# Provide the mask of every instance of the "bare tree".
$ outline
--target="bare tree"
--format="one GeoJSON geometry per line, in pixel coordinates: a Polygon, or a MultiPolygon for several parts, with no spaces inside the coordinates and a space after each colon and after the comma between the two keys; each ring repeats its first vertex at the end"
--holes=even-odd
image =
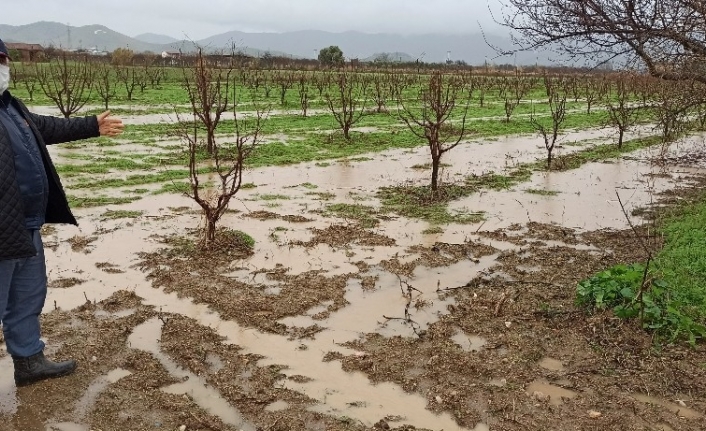
{"type": "Polygon", "coordinates": [[[477,87],[479,96],[478,95],[479,107],[482,108],[485,106],[485,100],[486,96],[490,91],[493,87],[494,83],[493,83],[492,79],[486,76],[481,76],[478,81],[477,87]]]}
{"type": "Polygon", "coordinates": [[[556,142],[558,138],[558,134],[561,127],[565,120],[567,95],[562,91],[559,91],[558,85],[554,82],[552,78],[545,76],[544,81],[545,88],[548,96],[548,104],[550,111],[550,116],[551,124],[549,125],[534,115],[531,116],[530,121],[533,126],[542,137],[544,141],[547,152],[547,169],[550,170],[556,142]]]}
{"type": "Polygon", "coordinates": [[[423,84],[419,94],[420,108],[411,103],[399,102],[399,116],[413,133],[418,137],[427,141],[432,161],[431,190],[436,193],[439,186],[438,176],[442,155],[459,145],[466,133],[466,118],[468,110],[469,98],[462,99],[466,94],[463,82],[459,77],[445,77],[442,73],[435,71],[428,77],[428,81],[423,84]],[[461,119],[454,124],[450,121],[452,114],[460,115],[461,119]]]}
{"type": "Polygon", "coordinates": [[[286,103],[286,95],[289,89],[293,87],[295,83],[295,75],[291,72],[278,71],[276,74],[274,79],[279,87],[280,95],[280,105],[285,107],[286,103]]]}
{"type": "Polygon", "coordinates": [[[575,57],[609,59],[629,57],[640,61],[652,76],[668,80],[690,80],[706,83],[706,75],[697,67],[706,57],[706,41],[704,37],[706,6],[703,0],[504,0],[502,23],[517,33],[516,41],[524,50],[533,50],[540,47],[551,47],[575,57]]]}
{"type": "Polygon", "coordinates": [[[38,85],[36,73],[36,69],[28,67],[23,63],[12,63],[15,67],[13,76],[14,78],[12,81],[13,85],[17,85],[18,82],[22,84],[25,88],[28,94],[30,102],[34,100],[33,96],[36,90],[37,85],[38,85]]]}
{"type": "MultiPolygon", "coordinates": [[[[253,114],[244,115],[238,112],[234,102],[233,109],[235,131],[232,141],[225,143],[214,142],[214,146],[203,161],[204,139],[198,135],[200,127],[205,125],[203,121],[208,117],[205,112],[198,112],[193,121],[183,119],[177,114],[181,127],[180,131],[182,139],[188,144],[188,157],[190,186],[187,195],[201,207],[206,221],[201,244],[204,248],[210,247],[216,239],[218,222],[227,209],[231,200],[241,188],[246,162],[248,158],[261,142],[262,122],[265,112],[259,109],[253,114]],[[215,191],[207,182],[201,181],[202,169],[206,166],[218,176],[215,191]]],[[[207,66],[197,64],[194,69],[195,79],[190,80],[191,93],[199,92],[198,82],[207,82],[211,75],[207,66]]],[[[194,110],[199,110],[205,106],[194,104],[194,110]]]]}
{"type": "Polygon", "coordinates": [[[164,78],[166,74],[165,68],[162,63],[157,63],[147,67],[146,72],[152,89],[155,89],[160,86],[161,82],[164,78]]]}
{"type": "Polygon", "coordinates": [[[107,64],[101,64],[96,67],[95,76],[95,84],[96,90],[104,104],[105,109],[109,110],[109,101],[115,97],[117,89],[117,84],[116,78],[113,73],[113,68],[107,64]]]}
{"type": "Polygon", "coordinates": [[[506,122],[509,123],[513,112],[523,99],[529,92],[534,85],[535,81],[527,77],[521,76],[519,72],[516,72],[514,77],[511,78],[503,77],[503,89],[501,89],[502,98],[505,100],[504,105],[506,116],[506,122]]]}
{"type": "Polygon", "coordinates": [[[138,84],[138,78],[136,70],[133,66],[114,65],[117,78],[123,85],[126,91],[128,101],[132,101],[134,91],[138,84]]]}
{"type": "Polygon", "coordinates": [[[310,100],[309,91],[310,86],[309,82],[309,78],[305,72],[302,72],[297,79],[297,83],[300,105],[303,117],[307,117],[307,114],[310,100]]]}
{"type": "Polygon", "coordinates": [[[656,100],[654,106],[657,119],[657,126],[661,128],[662,134],[662,143],[668,143],[675,140],[685,133],[688,127],[690,113],[688,107],[692,106],[692,101],[689,100],[694,93],[682,82],[662,81],[656,94],[656,100]]]}
{"type": "Polygon", "coordinates": [[[206,149],[211,154],[217,149],[215,133],[222,115],[228,108],[230,95],[232,67],[220,68],[210,64],[199,49],[196,59],[195,65],[191,68],[184,67],[182,70],[183,74],[183,85],[187,92],[188,98],[192,108],[193,115],[198,118],[206,130],[206,149]]]}
{"type": "Polygon", "coordinates": [[[354,124],[360,120],[365,112],[364,108],[366,99],[366,95],[359,75],[344,71],[334,72],[331,79],[333,88],[325,94],[325,98],[334,118],[343,132],[345,140],[350,140],[350,130],[354,124]]]}
{"type": "Polygon", "coordinates": [[[585,76],[583,85],[584,87],[583,91],[586,102],[587,108],[587,114],[591,115],[591,110],[594,104],[598,101],[603,99],[607,91],[607,85],[605,80],[586,77],[585,76]]]}
{"type": "Polygon", "coordinates": [[[608,93],[606,96],[606,104],[609,124],[618,129],[618,147],[621,148],[623,143],[625,133],[631,129],[637,121],[638,109],[631,101],[628,80],[626,77],[622,76],[615,81],[615,89],[614,94],[608,93]]]}
{"type": "Polygon", "coordinates": [[[324,90],[325,90],[330,86],[330,82],[331,76],[329,73],[319,73],[321,72],[313,74],[313,83],[318,91],[319,97],[323,97],[324,90]]]}
{"type": "Polygon", "coordinates": [[[386,104],[390,96],[391,87],[387,82],[389,79],[387,74],[381,74],[379,73],[372,76],[373,83],[372,96],[377,107],[376,113],[380,113],[387,112],[386,104]]]}
{"type": "Polygon", "coordinates": [[[135,75],[135,81],[140,90],[140,93],[143,94],[147,87],[149,83],[149,77],[148,73],[147,68],[143,66],[143,67],[134,69],[135,75]]]}
{"type": "Polygon", "coordinates": [[[89,101],[93,80],[93,70],[92,66],[85,57],[69,60],[67,55],[64,51],[59,59],[50,61],[48,65],[35,65],[36,77],[42,91],[57,107],[65,118],[69,118],[73,114],[80,110],[89,101]]]}

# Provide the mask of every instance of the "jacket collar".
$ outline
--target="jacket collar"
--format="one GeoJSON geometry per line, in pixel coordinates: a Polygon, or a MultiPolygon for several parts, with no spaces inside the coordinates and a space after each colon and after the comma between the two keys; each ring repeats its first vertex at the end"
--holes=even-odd
{"type": "Polygon", "coordinates": [[[0,96],[0,100],[5,106],[6,107],[10,105],[12,101],[13,97],[8,89],[0,96]]]}

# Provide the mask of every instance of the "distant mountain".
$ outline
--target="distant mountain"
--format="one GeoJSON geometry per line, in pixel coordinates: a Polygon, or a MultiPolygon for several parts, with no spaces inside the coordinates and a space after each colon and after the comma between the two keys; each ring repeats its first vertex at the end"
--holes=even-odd
{"type": "MultiPolygon", "coordinates": [[[[367,59],[379,53],[387,53],[411,61],[418,59],[424,62],[444,62],[449,58],[453,61],[462,60],[472,65],[479,65],[487,61],[498,64],[516,63],[521,64],[549,63],[548,55],[541,53],[522,52],[515,57],[496,58],[498,53],[488,44],[504,49],[512,49],[510,38],[488,34],[486,39],[480,34],[452,35],[439,34],[411,35],[406,36],[386,33],[372,34],[357,32],[335,33],[309,30],[284,33],[249,33],[234,31],[217,35],[194,42],[209,51],[228,51],[233,47],[248,55],[261,57],[268,53],[275,56],[287,56],[295,58],[317,58],[320,49],[333,45],[339,46],[347,59],[367,59]]],[[[178,41],[167,36],[146,33],[134,38],[121,34],[101,25],[75,27],[55,22],[38,22],[20,26],[0,25],[0,38],[6,41],[33,43],[70,49],[85,48],[112,51],[118,48],[128,48],[138,52],[147,51],[157,53],[179,50],[193,53],[195,46],[193,41],[178,41]]]]}
{"type": "MultiPolygon", "coordinates": [[[[194,52],[197,44],[208,51],[229,51],[232,44],[226,40],[220,44],[215,44],[208,41],[195,41],[177,40],[168,36],[149,34],[139,35],[145,39],[153,39],[153,41],[137,39],[114,31],[102,25],[93,25],[77,27],[55,22],[38,22],[32,24],[17,26],[0,24],[0,39],[9,42],[37,43],[46,47],[51,46],[67,49],[86,49],[95,48],[99,50],[112,51],[118,48],[127,48],[137,52],[147,52],[160,53],[164,51],[171,51],[194,52]]],[[[290,53],[279,51],[275,49],[258,49],[257,47],[238,45],[236,49],[247,55],[256,57],[265,55],[268,51],[271,55],[293,57],[290,53]]]]}
{"type": "Polygon", "coordinates": [[[179,42],[179,40],[170,36],[158,34],[150,33],[144,33],[133,37],[142,42],[153,44],[164,45],[170,44],[172,43],[179,42]]]}
{"type": "Polygon", "coordinates": [[[451,61],[462,60],[470,64],[482,64],[487,60],[494,63],[506,63],[531,64],[548,62],[547,54],[518,53],[516,57],[497,58],[497,52],[487,44],[506,50],[512,49],[512,43],[509,37],[489,35],[485,38],[480,34],[455,35],[435,34],[418,35],[372,34],[357,32],[334,33],[310,30],[284,33],[249,33],[234,31],[221,34],[199,41],[202,45],[223,46],[233,43],[245,47],[258,47],[285,52],[304,58],[316,58],[320,49],[333,45],[339,46],[347,58],[364,59],[381,52],[398,52],[407,53],[413,60],[418,58],[425,62],[445,62],[450,55],[451,61]]]}
{"type": "Polygon", "coordinates": [[[99,50],[113,51],[117,48],[127,48],[137,51],[143,51],[162,52],[161,45],[146,43],[114,31],[102,25],[93,25],[76,27],[54,22],[38,22],[31,24],[18,26],[0,25],[0,38],[4,40],[8,39],[16,42],[37,43],[45,47],[52,46],[67,49],[87,49],[95,47],[99,50]]]}

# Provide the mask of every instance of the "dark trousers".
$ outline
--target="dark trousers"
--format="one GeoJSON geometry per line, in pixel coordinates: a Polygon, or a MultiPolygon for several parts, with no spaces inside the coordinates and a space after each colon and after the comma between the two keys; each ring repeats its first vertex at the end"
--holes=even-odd
{"type": "Polygon", "coordinates": [[[38,252],[35,256],[28,258],[5,260],[0,260],[0,310],[4,310],[1,321],[7,350],[13,357],[29,357],[44,350],[44,344],[40,339],[40,326],[39,317],[44,305],[47,293],[47,283],[46,266],[43,245],[39,229],[31,232],[34,245],[38,252]]]}

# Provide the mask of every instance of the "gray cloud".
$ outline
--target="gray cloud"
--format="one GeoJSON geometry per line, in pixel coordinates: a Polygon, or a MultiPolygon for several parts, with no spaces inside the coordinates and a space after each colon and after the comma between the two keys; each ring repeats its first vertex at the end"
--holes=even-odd
{"type": "Polygon", "coordinates": [[[427,33],[476,33],[480,31],[479,22],[486,31],[507,33],[493,24],[489,4],[497,11],[499,0],[266,0],[122,0],[118,2],[102,2],[82,0],[61,1],[51,0],[2,0],[0,23],[12,25],[28,24],[38,21],[54,21],[78,26],[93,24],[102,24],[112,29],[131,36],[147,32],[164,34],[179,38],[187,37],[196,40],[232,30],[251,32],[279,32],[301,30],[320,30],[336,32],[357,31],[372,33],[420,34],[427,33]]]}

